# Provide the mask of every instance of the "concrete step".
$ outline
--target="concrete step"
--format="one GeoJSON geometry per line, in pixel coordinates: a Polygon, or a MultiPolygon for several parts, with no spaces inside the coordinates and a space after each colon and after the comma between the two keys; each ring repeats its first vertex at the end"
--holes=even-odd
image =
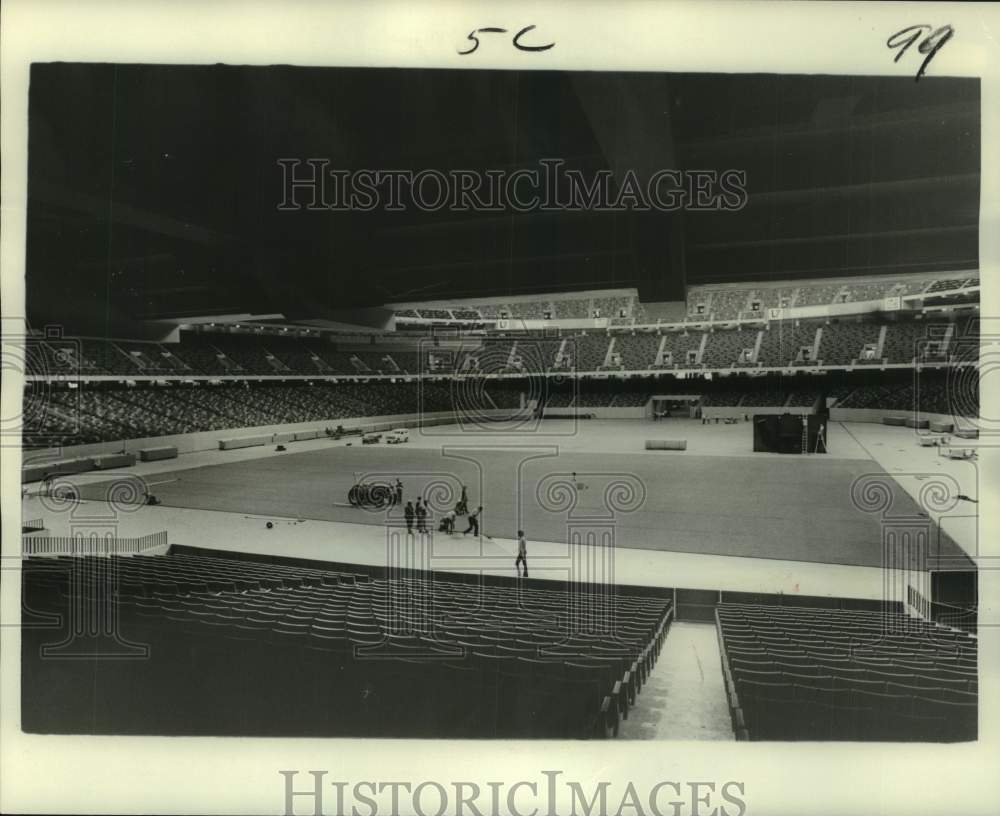
{"type": "Polygon", "coordinates": [[[733,740],[721,667],[715,624],[673,622],[656,665],[642,689],[628,719],[621,723],[619,734],[620,739],[710,740],[733,740]]]}

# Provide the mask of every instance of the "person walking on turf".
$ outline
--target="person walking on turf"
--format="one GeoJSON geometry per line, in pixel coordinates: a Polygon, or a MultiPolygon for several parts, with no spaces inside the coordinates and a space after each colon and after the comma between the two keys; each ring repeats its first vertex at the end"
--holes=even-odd
{"type": "Polygon", "coordinates": [[[515,562],[515,568],[519,577],[521,577],[520,567],[523,563],[524,570],[523,575],[524,579],[528,577],[528,570],[526,558],[526,542],[525,535],[523,530],[518,530],[518,553],[515,562]]]}
{"type": "Polygon", "coordinates": [[[468,502],[467,487],[463,484],[461,487],[461,496],[458,504],[456,507],[456,513],[459,515],[466,515],[468,511],[468,502]]]}
{"type": "Polygon", "coordinates": [[[417,525],[417,532],[426,533],[426,528],[427,510],[421,499],[418,497],[415,510],[417,525]]]}
{"type": "Polygon", "coordinates": [[[412,536],[415,512],[412,501],[408,501],[404,509],[404,516],[408,534],[412,536]]]}
{"type": "Polygon", "coordinates": [[[402,504],[403,500],[403,485],[400,479],[397,477],[395,484],[395,499],[394,503],[398,505],[402,504]]]}
{"type": "Polygon", "coordinates": [[[467,535],[469,532],[473,532],[477,537],[479,534],[479,518],[483,508],[480,505],[474,512],[470,513],[468,517],[469,527],[464,531],[463,535],[467,535]]]}

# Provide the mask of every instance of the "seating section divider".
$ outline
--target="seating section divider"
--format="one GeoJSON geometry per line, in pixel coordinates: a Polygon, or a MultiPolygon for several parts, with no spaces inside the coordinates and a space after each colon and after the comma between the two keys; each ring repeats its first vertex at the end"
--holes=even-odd
{"type": "Polygon", "coordinates": [[[77,457],[68,459],[53,460],[37,463],[32,463],[22,468],[22,483],[40,481],[48,476],[71,475],[87,472],[93,470],[95,466],[93,457],[77,457]]]}
{"type": "Polygon", "coordinates": [[[174,446],[160,446],[140,449],[139,454],[140,461],[155,461],[169,459],[178,457],[178,449],[174,446]]]}
{"type": "Polygon", "coordinates": [[[687,450],[687,440],[646,439],[645,444],[645,450],[687,450]]]}
{"type": "Polygon", "coordinates": [[[110,454],[95,456],[93,459],[95,469],[110,469],[130,467],[134,465],[136,460],[135,454],[131,453],[120,453],[116,454],[110,454]]]}
{"type": "Polygon", "coordinates": [[[258,446],[269,444],[272,438],[271,435],[259,435],[255,436],[245,436],[220,439],[218,443],[220,450],[227,450],[258,446]]]}

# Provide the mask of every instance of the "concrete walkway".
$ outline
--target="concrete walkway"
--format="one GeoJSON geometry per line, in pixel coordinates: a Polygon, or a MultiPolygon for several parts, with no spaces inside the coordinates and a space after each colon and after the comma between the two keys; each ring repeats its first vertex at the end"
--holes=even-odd
{"type": "Polygon", "coordinates": [[[639,694],[635,708],[629,712],[629,719],[621,723],[619,739],[701,740],[733,740],[723,680],[715,624],[676,623],[672,625],[654,670],[639,694]]]}

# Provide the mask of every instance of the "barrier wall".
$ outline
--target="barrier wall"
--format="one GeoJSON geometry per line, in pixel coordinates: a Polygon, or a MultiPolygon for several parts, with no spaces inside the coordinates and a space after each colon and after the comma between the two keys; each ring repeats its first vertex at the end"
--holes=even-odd
{"type": "MultiPolygon", "coordinates": [[[[73,474],[94,469],[94,457],[138,454],[143,461],[151,461],[157,458],[173,458],[174,455],[219,449],[220,440],[249,435],[267,437],[267,444],[296,440],[314,439],[325,435],[325,428],[341,425],[347,430],[384,431],[399,427],[413,428],[421,424],[428,425],[452,424],[458,421],[455,412],[427,413],[421,417],[412,414],[375,417],[346,418],[249,428],[235,428],[186,434],[112,441],[68,447],[23,451],[22,478],[24,482],[37,481],[47,473],[73,474]],[[163,456],[155,455],[162,450],[167,450],[163,456]]],[[[705,407],[702,416],[710,419],[774,413],[809,414],[813,409],[806,407],[705,407]]],[[[877,409],[846,409],[830,408],[830,421],[880,423],[885,416],[898,416],[905,412],[877,409]]],[[[651,415],[648,404],[640,407],[618,408],[580,407],[579,412],[601,419],[649,419],[651,415]]],[[[977,426],[970,419],[943,414],[925,413],[919,417],[930,422],[953,423],[955,433],[973,429],[977,426]]],[[[476,417],[501,418],[510,414],[505,409],[479,412],[476,417]]],[[[551,413],[565,415],[572,412],[572,408],[552,409],[551,413]]],[[[914,433],[927,433],[915,428],[914,433]]]]}
{"type": "Polygon", "coordinates": [[[272,435],[258,435],[254,436],[241,436],[219,439],[217,447],[221,450],[227,450],[244,448],[249,447],[262,446],[270,443],[272,439],[272,435]]]}
{"type": "MultiPolygon", "coordinates": [[[[267,436],[270,444],[275,435],[306,433],[305,440],[325,436],[325,428],[336,428],[339,424],[347,430],[382,431],[400,427],[414,428],[421,424],[430,425],[452,424],[458,421],[455,412],[443,411],[418,415],[412,414],[371,417],[337,418],[328,420],[255,427],[240,427],[175,435],[119,440],[75,446],[23,451],[22,469],[43,468],[47,462],[80,459],[80,467],[86,470],[93,469],[92,457],[125,452],[139,453],[141,449],[173,447],[181,454],[219,449],[219,440],[242,436],[267,436]]],[[[497,418],[506,416],[511,412],[501,409],[478,411],[476,417],[497,418]]],[[[50,466],[47,470],[55,470],[50,466]]]]}
{"type": "Polygon", "coordinates": [[[589,416],[594,419],[629,420],[641,420],[651,417],[650,409],[646,406],[622,407],[576,406],[578,407],[562,407],[543,410],[543,417],[552,415],[562,417],[576,413],[589,416]]]}
{"type": "MultiPolygon", "coordinates": [[[[914,416],[913,412],[881,409],[848,409],[832,407],[830,411],[830,421],[882,423],[884,417],[902,417],[906,418],[914,416]]],[[[919,418],[930,422],[950,424],[954,424],[954,430],[977,427],[977,422],[968,418],[936,413],[919,413],[919,418]]]]}
{"type": "Polygon", "coordinates": [[[158,532],[135,538],[122,538],[107,536],[90,538],[77,536],[51,536],[43,530],[36,534],[27,534],[22,536],[22,556],[110,556],[117,555],[166,554],[169,548],[168,535],[167,531],[158,532]]]}
{"type": "MultiPolygon", "coordinates": [[[[702,416],[709,419],[734,417],[741,418],[746,415],[779,414],[808,414],[813,413],[812,407],[760,407],[739,406],[735,407],[703,407],[702,416]]],[[[830,409],[830,421],[849,422],[865,422],[882,424],[885,417],[902,417],[905,425],[906,419],[914,419],[914,413],[905,411],[882,409],[846,409],[834,407],[830,409]]],[[[967,418],[935,413],[919,413],[919,419],[932,423],[954,424],[954,430],[977,427],[974,421],[967,418]]]]}
{"type": "Polygon", "coordinates": [[[100,469],[111,469],[129,467],[135,464],[136,456],[132,453],[116,453],[114,454],[100,455],[93,458],[95,468],[100,469]]]}
{"type": "Polygon", "coordinates": [[[744,406],[711,406],[702,408],[702,416],[707,419],[742,418],[746,416],[763,415],[779,415],[787,413],[797,415],[810,414],[814,412],[812,407],[806,406],[768,406],[764,407],[744,406]]]}
{"type": "Polygon", "coordinates": [[[141,461],[157,461],[167,459],[177,458],[178,454],[178,449],[174,446],[160,446],[158,447],[143,448],[139,450],[139,457],[141,461]]]}
{"type": "Polygon", "coordinates": [[[686,439],[682,440],[672,439],[674,440],[662,439],[647,439],[645,442],[645,450],[683,451],[687,449],[687,443],[686,439]]]}
{"type": "Polygon", "coordinates": [[[91,471],[95,467],[93,458],[88,456],[67,457],[62,455],[59,459],[40,462],[27,462],[22,469],[22,482],[38,481],[49,475],[55,476],[60,475],[71,475],[91,471]]]}

